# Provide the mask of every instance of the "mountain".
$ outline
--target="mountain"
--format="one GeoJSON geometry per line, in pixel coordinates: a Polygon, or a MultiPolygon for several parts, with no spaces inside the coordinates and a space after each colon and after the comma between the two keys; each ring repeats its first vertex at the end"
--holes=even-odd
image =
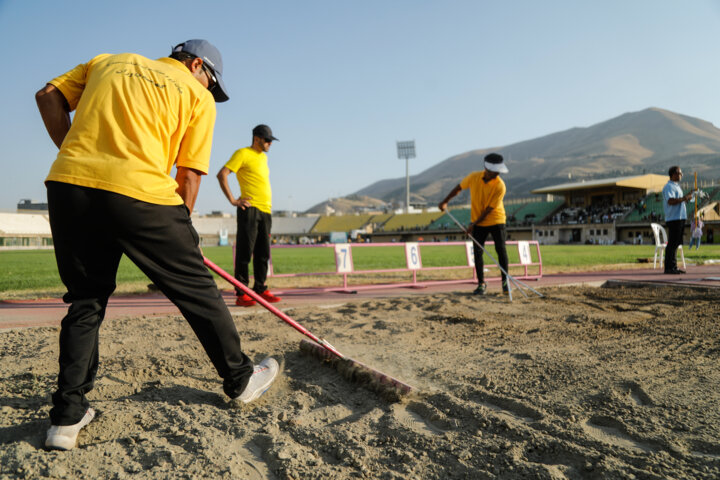
{"type": "Polygon", "coordinates": [[[375,198],[353,194],[343,197],[333,198],[318,204],[303,213],[310,214],[317,214],[324,215],[336,213],[337,214],[347,214],[364,209],[378,211],[384,211],[388,206],[384,201],[375,198]]]}
{"type": "MultiPolygon", "coordinates": [[[[710,122],[657,108],[650,108],[637,112],[631,112],[585,128],[574,128],[502,147],[478,149],[453,156],[410,178],[412,200],[423,200],[432,205],[438,203],[467,173],[484,168],[482,158],[491,151],[501,153],[505,158],[510,172],[502,176],[508,187],[507,198],[532,196],[531,190],[570,181],[647,173],[666,174],[668,167],[677,163],[687,172],[697,171],[700,178],[720,178],[720,130],[710,122]]],[[[378,181],[354,193],[353,198],[369,197],[398,205],[405,199],[405,177],[378,181]]],[[[468,200],[466,193],[457,200],[468,200]]]]}

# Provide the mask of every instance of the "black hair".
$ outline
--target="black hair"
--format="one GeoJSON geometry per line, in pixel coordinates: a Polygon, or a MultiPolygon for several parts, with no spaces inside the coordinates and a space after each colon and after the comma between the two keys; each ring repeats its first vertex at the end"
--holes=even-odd
{"type": "Polygon", "coordinates": [[[181,51],[177,51],[179,52],[172,52],[169,56],[169,57],[179,61],[182,62],[196,58],[196,56],[187,52],[181,51]]]}
{"type": "Polygon", "coordinates": [[[668,171],[668,175],[671,177],[677,173],[679,172],[680,168],[679,166],[671,166],[668,171]]]}

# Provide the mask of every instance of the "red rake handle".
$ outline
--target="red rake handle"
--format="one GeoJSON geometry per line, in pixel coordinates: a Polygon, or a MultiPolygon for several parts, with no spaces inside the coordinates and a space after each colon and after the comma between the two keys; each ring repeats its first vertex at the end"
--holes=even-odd
{"type": "Polygon", "coordinates": [[[254,291],[243,284],[207,258],[203,257],[204,263],[207,267],[252,298],[272,313],[304,335],[308,337],[339,358],[344,358],[346,357],[325,341],[317,337],[301,325],[284,313],[275,307],[254,291]]]}

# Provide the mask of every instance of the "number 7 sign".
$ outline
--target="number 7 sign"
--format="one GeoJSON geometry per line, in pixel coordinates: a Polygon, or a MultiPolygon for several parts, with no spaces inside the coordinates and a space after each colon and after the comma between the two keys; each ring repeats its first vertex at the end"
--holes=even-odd
{"type": "Polygon", "coordinates": [[[349,273],[353,272],[353,265],[351,252],[351,248],[349,244],[335,244],[336,273],[349,273]]]}

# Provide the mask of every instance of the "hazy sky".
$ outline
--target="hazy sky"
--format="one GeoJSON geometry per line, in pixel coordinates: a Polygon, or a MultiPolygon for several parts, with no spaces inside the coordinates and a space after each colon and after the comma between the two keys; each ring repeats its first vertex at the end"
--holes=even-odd
{"type": "Polygon", "coordinates": [[[35,106],[34,93],[49,80],[100,53],[136,52],[152,58],[167,56],[172,45],[191,38],[207,38],[221,50],[225,65],[224,79],[232,99],[218,107],[210,175],[203,180],[196,208],[201,212],[234,210],[221,193],[214,175],[235,150],[249,145],[253,125],[267,122],[279,139],[269,152],[274,209],[304,210],[330,197],[350,194],[380,179],[405,177],[405,162],[397,159],[396,140],[416,140],[417,158],[411,161],[411,176],[453,155],[474,149],[505,145],[578,126],[582,128],[624,113],[655,106],[720,124],[720,0],[486,1],[337,0],[229,1],[80,1],[0,0],[0,38],[5,60],[2,86],[0,210],[12,211],[21,197],[45,202],[44,179],[56,153],[35,106]]]}

